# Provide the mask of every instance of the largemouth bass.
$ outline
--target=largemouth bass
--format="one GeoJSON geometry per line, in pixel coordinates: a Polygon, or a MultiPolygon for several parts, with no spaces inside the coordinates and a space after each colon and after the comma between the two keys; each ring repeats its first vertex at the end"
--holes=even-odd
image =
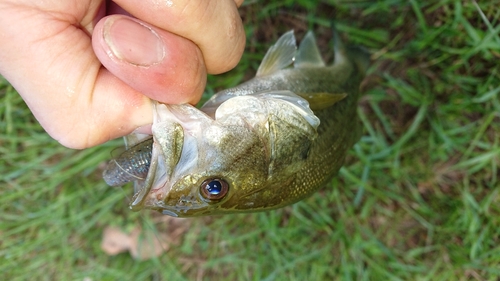
{"type": "Polygon", "coordinates": [[[189,105],[166,105],[155,103],[155,114],[152,129],[153,138],[134,145],[121,156],[111,162],[104,173],[105,180],[111,185],[120,185],[133,180],[137,191],[130,205],[131,210],[154,209],[171,216],[182,217],[260,211],[279,208],[299,201],[311,195],[335,176],[343,163],[347,152],[359,138],[361,129],[356,110],[359,96],[359,87],[369,63],[369,55],[360,48],[344,46],[334,28],[333,35],[335,60],[331,66],[326,66],[319,52],[313,34],[308,32],[297,49],[293,31],[284,34],[268,51],[257,72],[256,77],[238,86],[217,93],[199,109],[189,105]]]}

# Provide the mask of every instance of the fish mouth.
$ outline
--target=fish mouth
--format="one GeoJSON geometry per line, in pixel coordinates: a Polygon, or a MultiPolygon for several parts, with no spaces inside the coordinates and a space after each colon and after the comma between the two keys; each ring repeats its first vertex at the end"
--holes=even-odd
{"type": "Polygon", "coordinates": [[[129,205],[131,210],[134,211],[139,211],[143,209],[146,198],[146,197],[149,193],[151,189],[151,186],[145,186],[139,190],[140,191],[133,195],[133,200],[129,205]]]}
{"type": "Polygon", "coordinates": [[[176,213],[172,211],[166,209],[162,209],[161,212],[164,215],[166,215],[174,217],[178,217],[180,216],[176,213]]]}
{"type": "Polygon", "coordinates": [[[139,211],[145,207],[145,201],[146,203],[147,196],[150,192],[153,186],[156,173],[156,170],[158,166],[158,161],[153,158],[150,165],[149,171],[145,180],[143,181],[136,181],[134,185],[136,188],[139,187],[139,192],[135,193],[129,206],[132,211],[139,211]]]}

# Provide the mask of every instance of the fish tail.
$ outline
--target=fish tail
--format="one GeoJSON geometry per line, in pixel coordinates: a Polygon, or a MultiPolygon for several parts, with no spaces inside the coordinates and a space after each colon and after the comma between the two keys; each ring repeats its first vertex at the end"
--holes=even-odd
{"type": "Polygon", "coordinates": [[[339,64],[343,63],[347,60],[350,60],[355,63],[359,70],[364,76],[370,64],[370,53],[364,48],[360,46],[346,46],[344,45],[336,28],[333,19],[331,22],[331,27],[333,35],[333,41],[335,57],[334,64],[339,64]]]}
{"type": "Polygon", "coordinates": [[[359,71],[364,75],[365,75],[370,64],[370,53],[364,47],[358,46],[349,46],[347,50],[347,53],[350,58],[354,61],[359,71]]]}

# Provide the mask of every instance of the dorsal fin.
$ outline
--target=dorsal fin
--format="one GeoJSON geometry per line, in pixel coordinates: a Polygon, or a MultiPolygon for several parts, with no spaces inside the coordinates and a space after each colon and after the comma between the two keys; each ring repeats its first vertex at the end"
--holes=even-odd
{"type": "Polygon", "coordinates": [[[273,73],[290,65],[294,60],[296,52],[296,41],[292,30],[282,35],[274,45],[270,47],[259,67],[256,76],[262,76],[267,75],[273,73]]]}
{"type": "Polygon", "coordinates": [[[332,31],[333,35],[334,55],[335,56],[334,61],[334,65],[342,64],[343,63],[347,61],[347,54],[346,49],[335,26],[334,22],[331,22],[332,31]]]}
{"type": "Polygon", "coordinates": [[[325,64],[321,56],[316,43],[313,33],[309,30],[303,39],[300,44],[294,64],[294,67],[298,68],[307,67],[324,67],[325,64]]]}

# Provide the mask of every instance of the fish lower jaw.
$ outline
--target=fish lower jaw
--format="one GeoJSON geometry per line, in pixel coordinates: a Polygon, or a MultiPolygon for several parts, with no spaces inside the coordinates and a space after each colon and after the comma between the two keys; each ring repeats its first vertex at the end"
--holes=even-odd
{"type": "Polygon", "coordinates": [[[191,210],[191,207],[185,206],[186,207],[176,206],[177,207],[168,206],[162,201],[157,201],[151,205],[146,206],[145,208],[150,209],[152,209],[162,213],[162,214],[174,217],[185,217],[189,210],[191,210]]]}
{"type": "Polygon", "coordinates": [[[178,217],[178,214],[169,210],[165,209],[162,209],[161,212],[163,215],[166,215],[174,217],[178,217]]]}
{"type": "Polygon", "coordinates": [[[135,193],[129,206],[132,211],[139,211],[146,207],[146,202],[152,188],[152,186],[150,185],[145,185],[136,193],[135,193]]]}

